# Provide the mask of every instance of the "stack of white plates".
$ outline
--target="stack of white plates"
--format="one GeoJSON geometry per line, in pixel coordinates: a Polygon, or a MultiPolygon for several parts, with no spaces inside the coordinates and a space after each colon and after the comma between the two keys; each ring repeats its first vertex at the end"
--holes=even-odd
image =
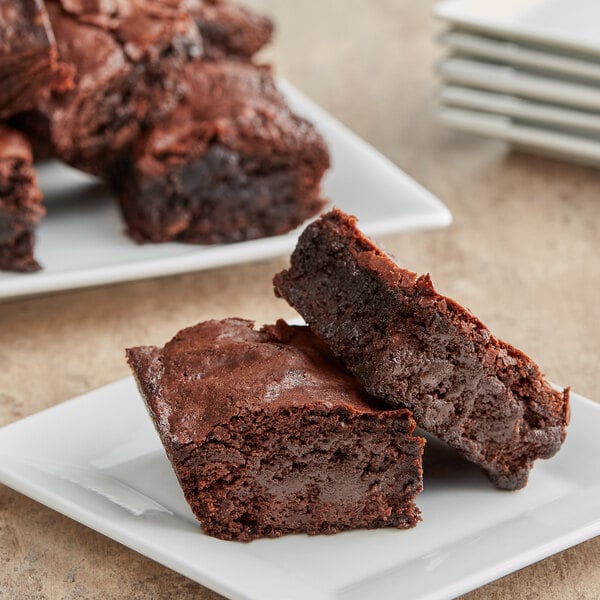
{"type": "Polygon", "coordinates": [[[449,50],[449,56],[441,62],[439,68],[443,81],[438,115],[443,122],[452,127],[502,139],[533,150],[600,165],[600,0],[444,0],[435,8],[435,14],[449,25],[440,40],[449,50]]]}

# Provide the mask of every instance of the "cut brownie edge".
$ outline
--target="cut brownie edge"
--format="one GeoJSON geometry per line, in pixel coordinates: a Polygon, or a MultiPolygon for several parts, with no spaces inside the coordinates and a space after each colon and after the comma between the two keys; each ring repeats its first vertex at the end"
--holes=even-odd
{"type": "Polygon", "coordinates": [[[282,322],[255,332],[250,321],[230,319],[220,322],[207,322],[179,333],[165,348],[141,347],[126,350],[141,393],[186,497],[205,533],[224,539],[247,541],[261,537],[276,537],[290,533],[327,534],[355,528],[412,527],[421,519],[413,498],[422,490],[422,439],[413,435],[415,425],[408,411],[376,409],[308,328],[292,328],[282,322]]]}
{"type": "Polygon", "coordinates": [[[401,427],[396,416],[378,418],[341,408],[331,411],[278,408],[272,411],[249,412],[238,415],[227,432],[221,432],[205,445],[201,454],[187,454],[187,447],[181,450],[182,464],[202,465],[205,470],[201,478],[191,473],[183,478],[182,485],[188,492],[192,509],[199,519],[205,532],[221,538],[248,541],[257,537],[278,537],[287,533],[330,534],[350,529],[387,527],[411,528],[420,520],[420,512],[412,499],[422,488],[415,472],[420,466],[420,447],[415,445],[413,455],[407,454],[405,444],[406,428],[401,427]],[[223,524],[220,504],[227,504],[227,523],[223,524]],[[240,456],[249,457],[242,464],[240,456]]]}
{"type": "Polygon", "coordinates": [[[274,280],[276,294],[285,298],[356,376],[370,393],[393,405],[405,405],[413,411],[417,424],[457,449],[467,458],[483,467],[494,484],[502,489],[519,489],[525,485],[534,460],[553,456],[564,441],[568,419],[568,390],[556,393],[544,380],[537,366],[519,350],[495,338],[481,322],[456,302],[437,293],[428,275],[420,277],[399,267],[356,229],[355,219],[335,210],[309,226],[303,233],[293,254],[290,269],[277,275],[274,280]]]}

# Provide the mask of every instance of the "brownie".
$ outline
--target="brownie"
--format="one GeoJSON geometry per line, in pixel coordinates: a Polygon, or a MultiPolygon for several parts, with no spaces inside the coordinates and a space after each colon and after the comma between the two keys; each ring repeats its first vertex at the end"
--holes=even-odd
{"type": "Polygon", "coordinates": [[[75,88],[65,93],[56,94],[38,103],[36,110],[22,116],[19,125],[27,130],[35,141],[36,154],[57,156],[69,164],[90,173],[104,175],[120,154],[139,136],[142,129],[169,114],[185,93],[179,74],[185,64],[202,54],[202,41],[194,20],[167,2],[148,2],[141,0],[102,2],[98,0],[47,0],[46,4],[57,42],[60,59],[74,71],[75,88]]]}
{"type": "Polygon", "coordinates": [[[413,498],[422,490],[422,438],[413,436],[414,422],[406,409],[386,410],[364,392],[307,327],[290,327],[282,321],[256,332],[251,321],[229,319],[221,321],[208,321],[181,331],[162,348],[149,346],[127,349],[128,359],[150,413],[187,500],[206,533],[223,539],[247,541],[262,537],[276,537],[290,533],[329,534],[353,528],[412,527],[421,519],[413,498]]]}
{"type": "Polygon", "coordinates": [[[405,406],[412,410],[418,426],[442,439],[468,459],[482,467],[497,487],[510,490],[524,487],[535,459],[552,457],[564,442],[569,414],[569,391],[555,391],[544,379],[535,363],[520,351],[494,337],[483,323],[453,300],[436,293],[429,275],[418,276],[400,267],[357,230],[355,219],[335,209],[305,229],[291,258],[291,268],[278,274],[274,280],[276,294],[286,299],[355,375],[369,392],[392,406],[405,406]]]}
{"type": "Polygon", "coordinates": [[[164,242],[172,240],[206,244],[241,241],[286,233],[320,211],[325,202],[321,195],[320,182],[330,162],[325,142],[311,124],[292,113],[275,85],[270,68],[237,61],[199,61],[187,66],[181,76],[189,92],[185,99],[173,113],[143,136],[123,163],[114,181],[129,233],[137,241],[164,242]]]}
{"type": "Polygon", "coordinates": [[[23,135],[0,124],[0,270],[34,271],[40,268],[33,256],[35,229],[46,212],[41,203],[42,197],[32,165],[32,152],[29,144],[23,135]]]}
{"type": "Polygon", "coordinates": [[[233,58],[248,60],[271,40],[273,32],[273,22],[268,18],[239,5],[221,0],[184,0],[183,6],[195,19],[203,39],[205,57],[214,59],[233,58]]]}
{"type": "Polygon", "coordinates": [[[52,89],[65,90],[72,84],[70,70],[58,62],[55,40],[44,5],[41,0],[0,0],[0,119],[6,119],[16,113],[31,109],[41,97],[48,95],[52,89]]]}

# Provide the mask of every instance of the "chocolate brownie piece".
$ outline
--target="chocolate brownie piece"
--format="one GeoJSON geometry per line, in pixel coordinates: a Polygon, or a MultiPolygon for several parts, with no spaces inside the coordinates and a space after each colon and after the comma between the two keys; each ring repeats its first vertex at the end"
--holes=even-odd
{"type": "Polygon", "coordinates": [[[236,61],[198,61],[185,69],[182,75],[189,92],[185,100],[170,117],[154,127],[138,142],[114,179],[129,233],[137,241],[165,242],[171,240],[205,244],[246,240],[285,233],[317,213],[325,203],[320,192],[320,181],[329,164],[329,156],[323,139],[308,122],[293,114],[276,88],[269,68],[236,61]]]}
{"type": "Polygon", "coordinates": [[[71,66],[75,74],[75,88],[63,94],[55,94],[39,103],[36,110],[24,116],[20,125],[28,131],[36,143],[36,151],[41,155],[55,155],[71,165],[94,174],[105,174],[120,154],[139,136],[141,129],[170,113],[184,93],[179,74],[185,63],[201,55],[202,42],[194,20],[166,2],[147,2],[140,0],[105,2],[98,0],[47,0],[47,7],[57,42],[60,59],[71,66]]]}
{"type": "Polygon", "coordinates": [[[61,65],[57,59],[57,50],[53,34],[45,8],[41,0],[0,0],[0,119],[5,119],[19,112],[31,109],[42,96],[49,94],[51,89],[65,90],[72,85],[70,70],[65,65],[61,65]]]}
{"type": "Polygon", "coordinates": [[[35,229],[46,212],[41,203],[42,198],[32,166],[32,153],[30,145],[22,134],[0,125],[0,270],[34,271],[40,268],[33,256],[35,229]]]}
{"type": "Polygon", "coordinates": [[[221,0],[184,0],[183,9],[188,10],[195,19],[202,36],[204,45],[204,57],[213,59],[234,58],[248,60],[271,40],[273,32],[273,22],[268,18],[239,5],[221,0]]]}
{"type": "Polygon", "coordinates": [[[408,410],[384,410],[368,396],[306,327],[290,327],[282,321],[256,332],[249,320],[229,319],[222,321],[208,321],[179,332],[164,348],[150,347],[131,348],[126,352],[140,389],[187,500],[206,533],[224,539],[247,541],[261,537],[277,537],[289,533],[328,534],[355,528],[412,527],[421,519],[413,498],[422,490],[421,462],[424,439],[413,436],[414,423],[408,410]]]}
{"type": "Polygon", "coordinates": [[[498,488],[517,489],[526,485],[529,472],[537,458],[549,458],[557,452],[565,438],[568,419],[568,391],[554,391],[545,380],[534,362],[517,349],[495,338],[482,322],[454,301],[437,293],[428,275],[419,276],[401,268],[357,230],[354,218],[334,209],[304,231],[292,256],[290,269],[279,273],[274,280],[276,293],[295,307],[314,330],[357,377],[368,391],[393,406],[403,405],[412,410],[419,426],[439,437],[485,470],[492,481],[498,488]]]}

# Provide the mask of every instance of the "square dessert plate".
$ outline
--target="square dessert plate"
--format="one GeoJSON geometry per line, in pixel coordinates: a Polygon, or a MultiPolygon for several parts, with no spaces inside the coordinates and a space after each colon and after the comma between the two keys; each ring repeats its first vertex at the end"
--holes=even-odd
{"type": "MultiPolygon", "coordinates": [[[[36,294],[186,272],[263,259],[287,253],[293,249],[302,228],[286,235],[238,243],[209,246],[184,245],[179,243],[138,245],[126,236],[116,200],[98,180],[55,162],[40,164],[38,172],[48,214],[39,229],[36,256],[43,267],[42,271],[31,274],[0,272],[0,299],[36,294]]],[[[279,86],[295,111],[313,122],[328,143],[333,164],[324,181],[324,193],[332,205],[359,217],[362,229],[369,235],[384,235],[404,230],[447,226],[451,221],[451,214],[444,204],[378,152],[285,81],[279,81],[279,86]]]]}
{"type": "Polygon", "coordinates": [[[203,534],[186,503],[132,378],[128,378],[84,395],[0,429],[0,482],[94,529],[234,600],[384,600],[406,598],[413,600],[442,600],[454,597],[600,533],[600,471],[591,457],[600,456],[600,406],[573,393],[571,422],[565,445],[553,459],[536,463],[528,487],[518,492],[496,491],[477,467],[462,460],[440,442],[428,441],[425,456],[425,489],[418,500],[424,519],[415,529],[402,531],[393,529],[348,532],[331,536],[294,536],[243,543],[222,541],[203,534]]]}
{"type": "Polygon", "coordinates": [[[441,106],[437,111],[437,118],[447,126],[472,133],[495,138],[509,142],[516,146],[542,154],[575,161],[576,162],[594,166],[600,165],[600,137],[595,139],[591,136],[578,135],[574,130],[546,127],[539,123],[523,119],[515,119],[499,114],[492,114],[464,108],[457,108],[450,106],[441,106]]]}
{"type": "Polygon", "coordinates": [[[450,49],[458,53],[471,57],[491,60],[513,66],[542,70],[550,74],[555,73],[589,80],[593,83],[600,83],[600,65],[597,57],[591,57],[573,52],[564,51],[560,52],[543,46],[490,37],[459,28],[453,28],[443,33],[440,37],[440,41],[450,49]]]}
{"type": "Polygon", "coordinates": [[[511,95],[457,86],[448,85],[441,88],[439,95],[440,99],[444,105],[491,113],[528,121],[533,123],[572,130],[574,134],[580,133],[585,137],[596,137],[600,143],[600,112],[593,112],[580,110],[529,100],[511,95]]]}
{"type": "Polygon", "coordinates": [[[434,8],[434,14],[440,18],[465,28],[510,39],[521,40],[583,52],[600,56],[600,39],[598,35],[598,24],[600,20],[600,3],[595,0],[444,0],[434,8]]]}
{"type": "Polygon", "coordinates": [[[508,65],[458,56],[443,59],[439,64],[438,69],[446,83],[479,88],[490,91],[512,94],[549,103],[574,107],[591,111],[600,111],[600,85],[556,75],[552,76],[544,73],[513,67],[508,65]]]}

